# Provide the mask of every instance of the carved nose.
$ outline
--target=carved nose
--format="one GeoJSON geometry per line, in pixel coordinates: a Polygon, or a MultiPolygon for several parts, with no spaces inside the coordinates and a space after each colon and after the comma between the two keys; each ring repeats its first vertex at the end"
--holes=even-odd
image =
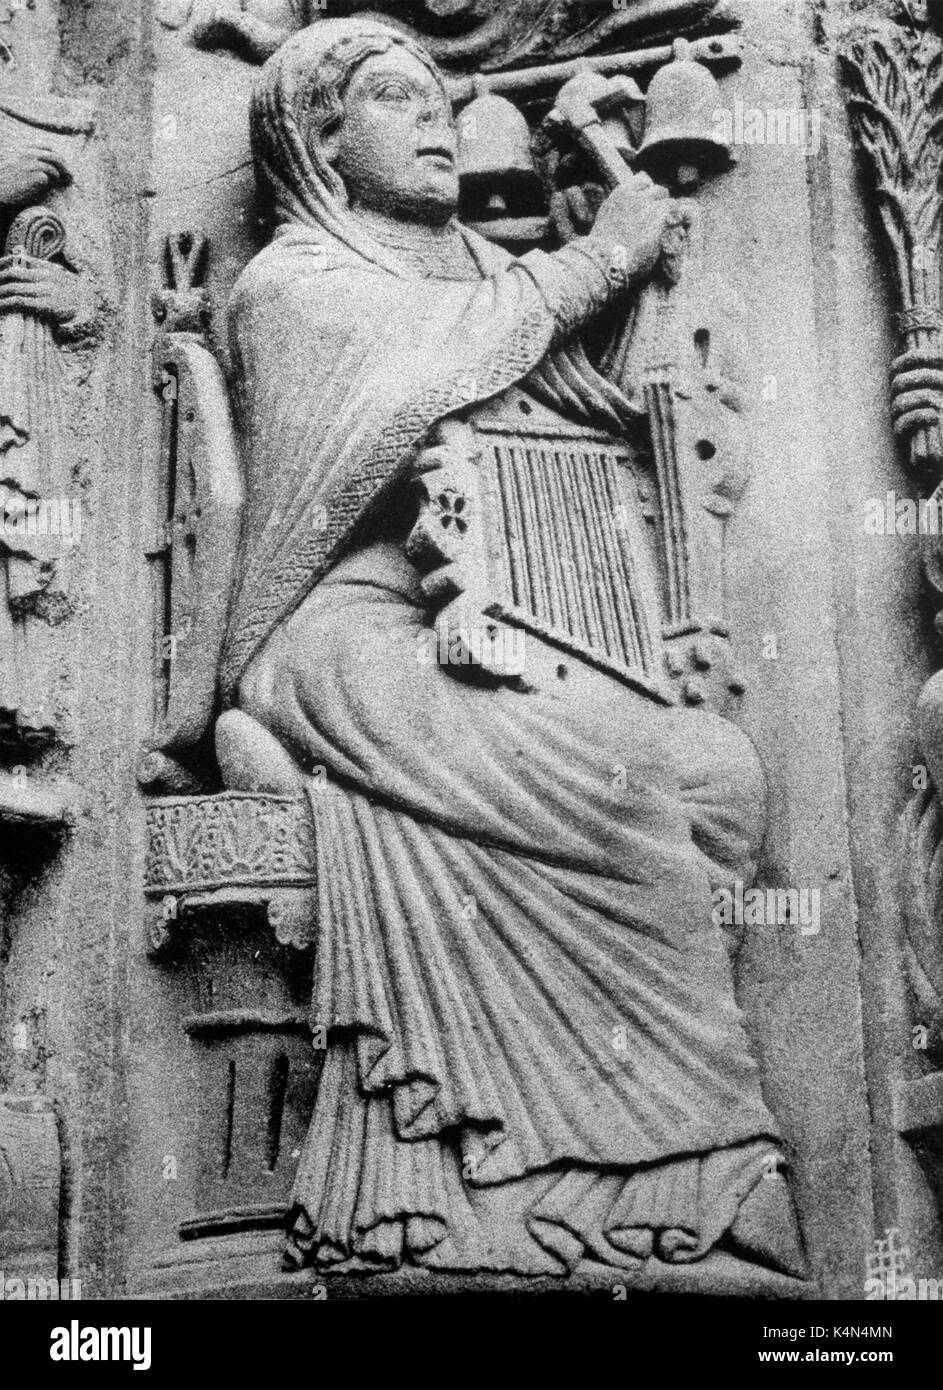
{"type": "Polygon", "coordinates": [[[420,125],[424,127],[435,126],[440,126],[445,133],[450,130],[448,121],[438,105],[429,105],[421,108],[418,119],[420,125]]]}

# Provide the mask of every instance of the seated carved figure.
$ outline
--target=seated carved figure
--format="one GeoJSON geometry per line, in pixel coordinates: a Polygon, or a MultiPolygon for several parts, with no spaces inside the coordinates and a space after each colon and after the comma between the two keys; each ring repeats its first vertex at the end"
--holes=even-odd
{"type": "MultiPolygon", "coordinates": [[[[639,176],[608,198],[589,237],[515,260],[457,223],[456,133],[443,83],[430,58],[412,40],[372,22],[327,19],[285,44],[262,71],[251,114],[259,186],[277,218],[277,234],[240,277],[230,304],[231,347],[247,474],[245,536],[222,677],[229,710],[219,721],[216,748],[227,785],[252,790],[308,790],[317,828],[319,896],[312,1023],[328,1028],[328,1052],[291,1209],[290,1247],[297,1261],[346,1270],[416,1264],[432,1269],[566,1274],[585,1260],[626,1268],[648,1259],[691,1263],[720,1246],[762,1266],[803,1275],[786,1183],[769,1179],[780,1143],[735,1000],[727,940],[711,918],[712,891],[750,877],[764,826],[764,776],[747,737],[708,709],[681,708],[593,659],[594,628],[566,662],[536,623],[526,637],[554,678],[516,682],[474,667],[419,659],[437,607],[416,545],[418,480],[440,464],[451,425],[476,427],[524,404],[549,438],[589,427],[613,439],[638,424],[638,406],[594,365],[580,338],[605,312],[626,318],[678,214],[664,191],[639,176]],[[626,252],[613,275],[612,245],[626,252]]],[[[607,550],[557,576],[561,609],[583,600],[618,620],[616,578],[607,550]]]]}

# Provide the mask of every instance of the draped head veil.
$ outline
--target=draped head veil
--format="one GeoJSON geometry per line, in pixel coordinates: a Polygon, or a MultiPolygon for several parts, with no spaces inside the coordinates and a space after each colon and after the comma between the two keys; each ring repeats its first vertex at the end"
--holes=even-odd
{"type": "Polygon", "coordinates": [[[224,699],[235,701],[241,673],[274,628],[286,619],[337,559],[367,510],[376,504],[438,421],[503,391],[533,370],[548,351],[556,326],[553,309],[526,270],[499,248],[461,228],[480,275],[459,282],[418,275],[351,210],[344,184],[323,156],[318,135],[342,115],[342,92],[361,61],[401,44],[441,79],[430,56],[410,38],[382,24],[343,18],[318,22],[287,42],[262,68],[251,106],[251,133],[258,185],[277,226],[272,242],[246,267],[233,292],[228,309],[234,383],[244,450],[246,505],[242,551],[221,678],[224,699]]]}
{"type": "Polygon", "coordinates": [[[374,242],[363,223],[350,213],[344,182],[324,157],[319,136],[343,117],[343,94],[357,68],[368,59],[398,46],[415,56],[441,84],[442,78],[429,54],[409,36],[381,23],[353,19],[321,20],[290,39],[265,63],[253,94],[250,113],[250,133],[258,186],[266,211],[280,228],[301,225],[319,229],[358,255],[395,269],[392,259],[374,242]]]}

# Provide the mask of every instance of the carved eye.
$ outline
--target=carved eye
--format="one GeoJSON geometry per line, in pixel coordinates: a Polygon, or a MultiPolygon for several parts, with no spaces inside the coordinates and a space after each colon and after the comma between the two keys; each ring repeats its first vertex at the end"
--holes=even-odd
{"type": "Polygon", "coordinates": [[[413,94],[409,88],[401,83],[389,83],[380,88],[377,94],[380,100],[398,104],[407,103],[413,98],[413,94]]]}

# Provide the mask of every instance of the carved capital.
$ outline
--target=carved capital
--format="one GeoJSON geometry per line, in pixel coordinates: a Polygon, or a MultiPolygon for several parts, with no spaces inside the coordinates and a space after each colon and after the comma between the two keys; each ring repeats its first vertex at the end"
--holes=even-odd
{"type": "Polygon", "coordinates": [[[216,796],[162,798],[149,804],[147,815],[148,846],[144,889],[149,900],[147,936],[150,953],[158,955],[169,949],[179,928],[202,914],[262,906],[278,941],[304,950],[310,945],[317,912],[315,833],[310,807],[306,799],[245,793],[226,793],[216,796]]]}

